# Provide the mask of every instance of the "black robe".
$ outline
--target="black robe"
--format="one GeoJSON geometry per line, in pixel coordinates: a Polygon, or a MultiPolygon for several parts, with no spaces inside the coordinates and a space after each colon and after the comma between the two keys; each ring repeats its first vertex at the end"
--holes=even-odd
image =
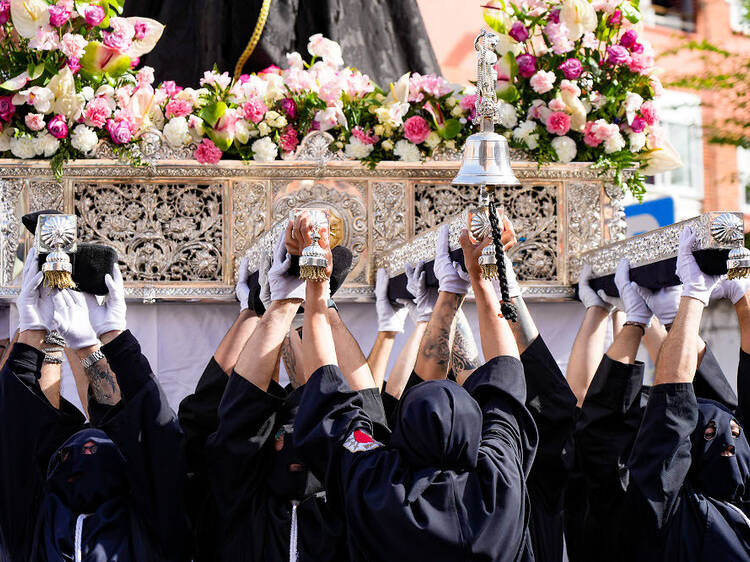
{"type": "MultiPolygon", "coordinates": [[[[109,440],[125,460],[124,481],[126,492],[101,503],[82,523],[84,561],[96,562],[110,560],[116,551],[120,553],[118,560],[158,561],[189,560],[189,538],[183,502],[185,469],[183,436],[176,419],[137,342],[128,330],[101,348],[120,386],[122,400],[115,406],[100,405],[90,395],[89,412],[92,426],[99,430],[103,448],[109,440]]],[[[72,434],[86,428],[82,415],[62,398],[59,412],[52,407],[41,392],[38,382],[43,356],[37,349],[17,343],[0,377],[0,418],[8,428],[18,424],[25,430],[17,432],[1,431],[0,439],[3,461],[0,468],[3,485],[14,490],[3,490],[2,509],[3,549],[7,550],[7,560],[50,560],[52,551],[69,557],[78,513],[54,485],[45,481],[48,466],[54,468],[57,447],[78,444],[78,439],[68,441],[72,434]],[[42,471],[43,456],[48,459],[42,471]],[[25,528],[17,527],[22,520],[25,528]]]]}
{"type": "Polygon", "coordinates": [[[526,391],[521,362],[511,357],[497,357],[475,371],[461,387],[450,381],[428,381],[408,389],[400,401],[398,419],[388,447],[373,439],[373,421],[364,410],[361,398],[346,385],[337,366],[331,365],[319,368],[307,383],[295,424],[295,442],[300,456],[319,474],[324,475],[330,501],[343,512],[348,531],[351,560],[533,560],[528,529],[530,515],[525,480],[532,463],[537,442],[536,426],[524,405],[526,391]]]}
{"type": "MultiPolygon", "coordinates": [[[[298,458],[293,443],[293,424],[304,388],[288,391],[272,380],[265,392],[234,372],[229,379],[218,412],[218,428],[209,438],[207,444],[207,467],[211,489],[220,511],[220,526],[223,530],[214,560],[272,562],[290,559],[290,537],[296,532],[298,558],[301,562],[310,561],[346,560],[346,532],[341,516],[332,510],[323,487],[298,458]],[[301,470],[289,470],[292,464],[301,470]]],[[[385,425],[378,389],[366,389],[357,394],[368,407],[370,414],[385,425]]]]}
{"type": "Polygon", "coordinates": [[[539,443],[533,465],[527,479],[531,508],[531,534],[535,558],[542,561],[563,561],[564,507],[564,496],[573,462],[573,434],[577,417],[576,398],[541,336],[538,336],[521,355],[527,386],[526,406],[534,419],[539,433],[539,443]]]}

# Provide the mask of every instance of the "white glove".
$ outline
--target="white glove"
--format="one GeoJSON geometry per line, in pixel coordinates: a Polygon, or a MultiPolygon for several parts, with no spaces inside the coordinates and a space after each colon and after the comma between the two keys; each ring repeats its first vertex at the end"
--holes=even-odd
{"type": "MultiPolygon", "coordinates": [[[[506,254],[504,256],[504,260],[506,268],[506,277],[508,288],[509,298],[516,298],[521,296],[522,292],[521,288],[518,282],[514,271],[512,262],[506,254]]],[[[498,301],[502,301],[502,295],[498,280],[493,280],[493,284],[497,297],[498,301]]]]}
{"type": "Polygon", "coordinates": [[[53,329],[59,331],[66,341],[67,346],[75,350],[96,345],[99,341],[90,321],[85,297],[82,293],[64,289],[55,292],[52,297],[52,301],[54,309],[53,320],[53,329]]]}
{"type": "Polygon", "coordinates": [[[235,295],[240,304],[240,313],[248,308],[248,301],[250,292],[249,287],[247,282],[249,277],[248,262],[248,257],[243,257],[238,267],[238,280],[235,289],[235,295]]]}
{"type": "Polygon", "coordinates": [[[734,304],[738,303],[750,289],[750,280],[742,278],[737,279],[721,279],[714,289],[711,295],[711,300],[728,299],[734,304]]]}
{"type": "Polygon", "coordinates": [[[668,287],[657,291],[653,291],[636,285],[637,290],[646,303],[649,308],[663,326],[668,326],[672,324],[676,316],[682,294],[682,285],[668,287]]]}
{"type": "Polygon", "coordinates": [[[609,311],[611,307],[611,303],[608,303],[601,295],[601,289],[599,294],[592,289],[590,285],[590,281],[593,275],[592,267],[587,263],[583,265],[583,266],[579,274],[579,285],[578,290],[579,294],[579,298],[587,309],[596,306],[609,311]]]}
{"type": "Polygon", "coordinates": [[[118,265],[116,263],[112,275],[106,274],[105,283],[108,289],[108,294],[101,305],[96,296],[89,294],[84,294],[86,305],[88,309],[89,321],[97,337],[111,331],[123,331],[127,328],[126,317],[126,308],[123,278],[118,265]]]}
{"type": "Polygon", "coordinates": [[[438,296],[438,291],[426,287],[426,282],[424,268],[424,262],[420,261],[415,269],[408,262],[405,266],[405,270],[407,278],[407,289],[409,293],[413,295],[417,310],[416,317],[417,322],[429,321],[438,296]]]}
{"type": "Polygon", "coordinates": [[[606,309],[611,309],[611,312],[620,311],[624,311],[625,307],[621,298],[608,295],[603,289],[599,289],[596,294],[605,304],[606,309]]]}
{"type": "Polygon", "coordinates": [[[376,308],[378,320],[378,332],[403,332],[405,321],[409,311],[405,305],[397,309],[391,303],[388,294],[389,277],[385,269],[380,268],[377,272],[375,291],[376,301],[376,308]]]}
{"type": "Polygon", "coordinates": [[[449,245],[449,229],[448,225],[444,225],[440,229],[436,246],[436,256],[434,262],[434,272],[439,284],[439,291],[448,292],[459,294],[466,294],[471,286],[471,282],[467,273],[462,268],[458,262],[455,262],[451,259],[449,245]]]}
{"type": "Polygon", "coordinates": [[[268,274],[272,264],[272,260],[271,256],[267,255],[263,259],[259,271],[259,277],[258,279],[260,287],[259,297],[266,310],[271,306],[272,300],[268,274]]]}
{"type": "Polygon", "coordinates": [[[282,231],[274,251],[273,264],[268,272],[268,281],[270,289],[271,300],[274,301],[290,299],[297,299],[304,300],[305,296],[305,281],[289,274],[289,270],[291,263],[291,257],[287,252],[285,244],[285,230],[282,231]]]}
{"type": "Polygon", "coordinates": [[[636,322],[646,325],[650,324],[651,319],[653,315],[646,302],[639,292],[637,284],[630,281],[630,262],[624,257],[618,265],[615,275],[615,282],[623,304],[627,322],[636,322]]]}
{"type": "Polygon", "coordinates": [[[0,340],[10,339],[10,310],[9,306],[5,305],[0,305],[0,340]]]}
{"type": "MultiPolygon", "coordinates": [[[[53,321],[53,312],[51,298],[40,296],[40,286],[43,280],[43,273],[38,270],[37,255],[35,250],[32,246],[27,255],[22,278],[22,287],[16,302],[19,315],[19,331],[34,330],[51,330],[53,321]]],[[[47,294],[50,290],[43,289],[47,294]]]]}
{"type": "Polygon", "coordinates": [[[689,297],[699,300],[707,305],[710,299],[711,294],[714,288],[721,278],[721,276],[713,276],[703,273],[699,267],[692,253],[694,246],[696,236],[689,227],[685,227],[680,236],[679,251],[677,259],[677,263],[676,272],[683,284],[683,292],[682,296],[689,297]]]}

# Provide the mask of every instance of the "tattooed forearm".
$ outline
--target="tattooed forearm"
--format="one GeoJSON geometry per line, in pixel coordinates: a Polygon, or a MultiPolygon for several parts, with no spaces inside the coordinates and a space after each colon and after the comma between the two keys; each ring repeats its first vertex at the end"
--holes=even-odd
{"type": "Polygon", "coordinates": [[[466,371],[472,371],[481,366],[478,349],[472,332],[467,319],[463,312],[459,310],[456,316],[456,323],[454,340],[451,350],[451,366],[457,377],[466,371]]]}
{"type": "Polygon", "coordinates": [[[90,387],[96,401],[101,404],[114,405],[120,401],[120,390],[114,374],[112,373],[106,360],[102,359],[84,370],[90,382],[90,387]]]}
{"type": "Polygon", "coordinates": [[[297,369],[297,363],[289,334],[288,333],[282,344],[281,350],[281,354],[292,388],[297,389],[301,384],[301,378],[298,374],[297,369]]]}
{"type": "Polygon", "coordinates": [[[518,322],[514,322],[509,323],[520,352],[523,353],[534,340],[538,337],[539,333],[524,300],[520,296],[512,299],[518,310],[518,322]]]}
{"type": "Polygon", "coordinates": [[[451,293],[442,292],[432,314],[422,341],[416,367],[417,374],[424,379],[445,378],[449,366],[456,314],[464,300],[464,296],[451,293]]]}

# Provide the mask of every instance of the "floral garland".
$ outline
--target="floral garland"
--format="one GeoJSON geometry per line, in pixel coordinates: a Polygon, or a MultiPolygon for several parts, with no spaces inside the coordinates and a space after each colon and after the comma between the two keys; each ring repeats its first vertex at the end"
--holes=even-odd
{"type": "MultiPolygon", "coordinates": [[[[58,176],[67,159],[91,157],[102,138],[113,145],[123,156],[137,160],[137,143],[147,130],[158,129],[172,148],[197,145],[194,156],[200,163],[213,164],[226,157],[265,162],[292,157],[302,137],[312,130],[328,131],[334,139],[331,149],[372,167],[382,160],[420,161],[432,157],[436,150],[459,150],[472,132],[477,95],[474,86],[457,86],[436,75],[406,74],[384,91],[358,70],[344,67],[341,46],[317,33],[309,38],[308,51],[313,59],[306,63],[300,53],[288,53],[285,69],[274,66],[234,81],[216,69],[205,72],[199,89],[183,88],[170,81],[154,86],[153,68],[136,69],[139,57],[153,49],[164,27],[153,19],[121,17],[124,0],[0,0],[0,126],[0,156],[49,159],[58,176]]],[[[675,167],[680,161],[660,131],[653,101],[661,86],[653,74],[653,55],[632,26],[639,13],[627,0],[519,0],[507,5],[496,0],[487,9],[485,19],[497,33],[499,122],[511,145],[525,150],[540,162],[592,161],[604,171],[643,167],[643,173],[654,173],[675,167]]],[[[627,185],[635,194],[643,193],[643,177],[638,173],[627,185]]]]}

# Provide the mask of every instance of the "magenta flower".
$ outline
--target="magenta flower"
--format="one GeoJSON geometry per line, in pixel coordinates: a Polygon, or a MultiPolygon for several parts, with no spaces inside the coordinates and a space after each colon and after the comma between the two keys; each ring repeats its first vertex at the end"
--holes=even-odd
{"type": "Polygon", "coordinates": [[[148,26],[145,22],[139,21],[134,25],[135,35],[135,39],[141,40],[147,35],[148,31],[148,26]]]}
{"type": "Polygon", "coordinates": [[[640,43],[635,43],[630,49],[632,53],[643,53],[644,51],[644,46],[640,43]]]}
{"type": "Polygon", "coordinates": [[[630,54],[626,48],[620,45],[612,45],[607,48],[607,63],[613,66],[624,64],[628,62],[630,58],[630,54]]]}
{"type": "Polygon", "coordinates": [[[548,132],[554,134],[561,136],[566,134],[570,129],[570,116],[566,113],[557,111],[550,113],[545,124],[548,132]]]}
{"type": "Polygon", "coordinates": [[[276,65],[271,65],[258,72],[258,74],[277,74],[281,75],[282,71],[282,69],[276,65]]]}
{"type": "Polygon", "coordinates": [[[80,60],[78,58],[72,57],[67,59],[66,66],[68,66],[73,74],[76,74],[81,68],[80,60]]]}
{"type": "Polygon", "coordinates": [[[641,115],[645,121],[649,126],[655,125],[658,120],[658,118],[655,107],[651,101],[645,101],[641,106],[640,111],[641,115]]]}
{"type": "Polygon", "coordinates": [[[112,110],[106,98],[102,96],[98,96],[89,101],[84,109],[83,116],[87,125],[99,128],[105,125],[105,124],[112,114],[112,110]]]}
{"type": "Polygon", "coordinates": [[[279,139],[279,143],[281,147],[284,152],[293,152],[297,147],[299,143],[298,134],[296,130],[289,124],[284,130],[284,132],[280,135],[279,139]]]}
{"type": "Polygon", "coordinates": [[[105,10],[101,6],[95,5],[89,5],[84,12],[85,20],[88,25],[94,27],[98,26],[104,19],[106,15],[105,10]]]}
{"type": "Polygon", "coordinates": [[[565,76],[569,80],[574,80],[580,77],[582,73],[583,69],[581,62],[577,59],[573,58],[568,59],[557,68],[560,70],[562,70],[565,76]]]}
{"type": "Polygon", "coordinates": [[[0,0],[0,25],[3,25],[9,21],[10,17],[10,0],[0,0]]]}
{"type": "Polygon", "coordinates": [[[202,164],[215,164],[219,162],[223,154],[221,150],[209,139],[204,138],[200,145],[199,144],[194,154],[195,159],[202,164]]]}
{"type": "Polygon", "coordinates": [[[112,140],[116,144],[124,144],[128,142],[132,139],[132,134],[130,128],[130,126],[126,120],[115,121],[114,119],[109,119],[106,124],[106,128],[112,140]]]}
{"type": "Polygon", "coordinates": [[[54,27],[61,27],[70,20],[71,14],[64,6],[54,5],[49,8],[50,21],[50,25],[54,27]]]}
{"type": "Polygon", "coordinates": [[[529,37],[529,33],[527,28],[519,21],[513,22],[513,24],[509,33],[510,37],[519,42],[525,42],[529,37]]]}
{"type": "Polygon", "coordinates": [[[636,44],[637,40],[637,35],[636,31],[631,29],[625,32],[620,39],[619,44],[628,49],[632,49],[632,47],[636,44]]]}
{"type": "Polygon", "coordinates": [[[62,139],[67,137],[68,133],[68,129],[66,121],[66,117],[63,115],[57,115],[51,119],[48,124],[47,127],[51,135],[58,139],[62,139]]]}
{"type": "Polygon", "coordinates": [[[643,132],[647,124],[644,118],[639,117],[635,117],[632,122],[630,126],[631,130],[635,133],[639,133],[643,132]]]}
{"type": "Polygon", "coordinates": [[[16,106],[12,102],[12,96],[0,96],[0,119],[9,123],[15,112],[16,106]]]}
{"type": "Polygon", "coordinates": [[[242,84],[244,84],[248,82],[250,80],[251,76],[248,74],[241,74],[238,81],[242,84]]]}
{"type": "Polygon", "coordinates": [[[263,120],[263,118],[268,110],[262,98],[256,96],[249,99],[242,107],[245,118],[250,121],[256,124],[263,120]]]}
{"type": "Polygon", "coordinates": [[[294,120],[297,116],[297,105],[295,101],[291,98],[285,98],[280,101],[280,105],[282,109],[286,114],[288,118],[294,120]]]}
{"type": "Polygon", "coordinates": [[[561,9],[557,8],[559,9],[552,10],[547,17],[548,21],[556,24],[560,23],[559,19],[560,17],[560,13],[561,9]]]}
{"type": "Polygon", "coordinates": [[[518,65],[519,71],[519,75],[526,78],[529,78],[535,74],[537,67],[536,57],[530,54],[526,53],[520,55],[516,57],[516,61],[518,65]]]}
{"type": "Polygon", "coordinates": [[[429,125],[425,119],[420,116],[415,115],[406,120],[403,125],[405,138],[415,144],[419,144],[425,141],[431,132],[429,125]]]}
{"type": "Polygon", "coordinates": [[[609,24],[612,25],[617,25],[621,23],[622,21],[622,12],[620,9],[616,9],[611,16],[609,20],[609,24]]]}
{"type": "Polygon", "coordinates": [[[372,145],[376,143],[380,138],[372,132],[365,132],[361,126],[357,126],[352,129],[352,135],[357,139],[364,144],[368,145],[372,145]]]}

